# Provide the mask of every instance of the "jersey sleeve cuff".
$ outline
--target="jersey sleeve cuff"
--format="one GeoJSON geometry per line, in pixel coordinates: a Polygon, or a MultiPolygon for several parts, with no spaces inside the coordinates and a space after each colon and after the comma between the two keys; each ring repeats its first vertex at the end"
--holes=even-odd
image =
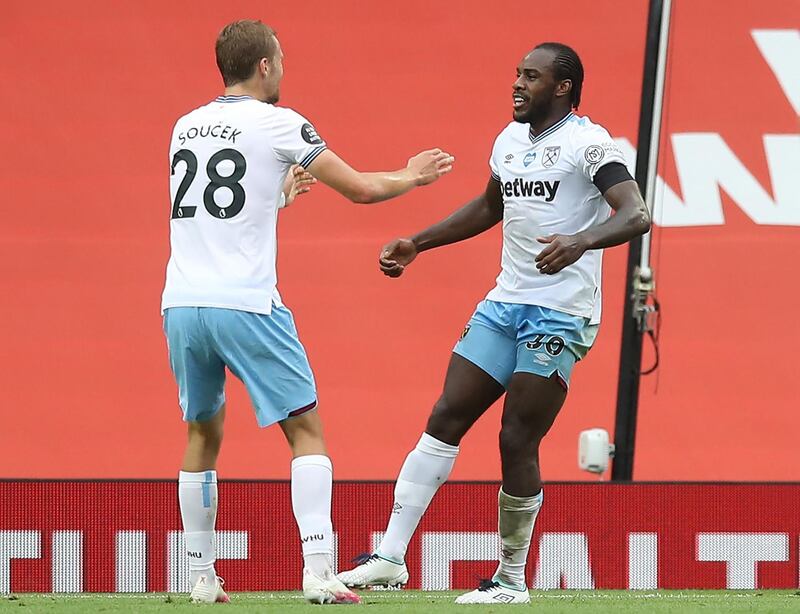
{"type": "Polygon", "coordinates": [[[502,181],[501,180],[500,176],[493,170],[491,172],[491,178],[498,182],[502,181]]]}
{"type": "Polygon", "coordinates": [[[321,153],[327,149],[327,146],[323,145],[312,150],[298,163],[304,168],[307,168],[321,153]]]}

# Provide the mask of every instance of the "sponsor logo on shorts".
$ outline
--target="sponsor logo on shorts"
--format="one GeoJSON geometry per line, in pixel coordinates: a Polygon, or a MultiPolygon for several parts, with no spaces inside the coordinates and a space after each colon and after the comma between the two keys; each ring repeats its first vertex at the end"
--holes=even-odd
{"type": "Polygon", "coordinates": [[[469,326],[471,325],[466,325],[460,337],[461,340],[463,340],[467,335],[471,327],[469,326]]]}

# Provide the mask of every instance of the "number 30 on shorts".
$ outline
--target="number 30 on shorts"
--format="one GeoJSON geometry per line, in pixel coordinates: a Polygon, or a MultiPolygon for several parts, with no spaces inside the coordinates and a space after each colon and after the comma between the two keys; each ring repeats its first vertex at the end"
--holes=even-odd
{"type": "Polygon", "coordinates": [[[538,349],[544,345],[545,349],[550,355],[555,356],[559,355],[563,350],[565,346],[565,342],[564,339],[558,336],[551,336],[543,334],[536,334],[531,341],[526,342],[526,347],[529,349],[534,350],[538,349]]]}

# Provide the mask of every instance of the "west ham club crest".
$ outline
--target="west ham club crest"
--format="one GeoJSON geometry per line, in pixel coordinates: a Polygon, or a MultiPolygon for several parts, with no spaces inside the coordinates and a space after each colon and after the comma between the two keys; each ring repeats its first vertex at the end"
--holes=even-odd
{"type": "Polygon", "coordinates": [[[549,147],[545,147],[542,158],[542,164],[544,168],[549,168],[556,164],[559,158],[560,154],[561,146],[553,146],[549,147]]]}

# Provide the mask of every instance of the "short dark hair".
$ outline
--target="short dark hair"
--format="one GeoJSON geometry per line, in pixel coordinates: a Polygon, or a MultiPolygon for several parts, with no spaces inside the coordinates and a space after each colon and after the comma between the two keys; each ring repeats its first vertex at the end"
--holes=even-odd
{"type": "Polygon", "coordinates": [[[241,20],[226,25],[219,34],[216,43],[216,61],[226,87],[251,78],[259,61],[264,57],[272,62],[277,51],[277,44],[274,30],[259,20],[241,20]]]}
{"type": "Polygon", "coordinates": [[[570,102],[572,107],[577,109],[580,103],[582,87],[584,76],[584,71],[582,63],[577,53],[570,47],[564,44],[556,42],[547,42],[537,45],[536,49],[543,49],[551,51],[555,53],[553,64],[554,76],[559,81],[568,79],[572,81],[572,86],[570,94],[570,102]]]}

